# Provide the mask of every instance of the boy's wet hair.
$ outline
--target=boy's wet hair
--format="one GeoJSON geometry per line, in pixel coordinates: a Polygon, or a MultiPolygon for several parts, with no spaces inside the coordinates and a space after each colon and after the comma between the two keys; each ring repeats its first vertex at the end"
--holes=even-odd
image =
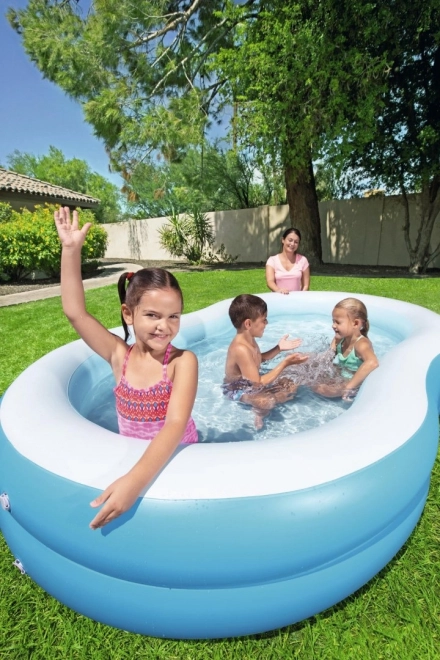
{"type": "Polygon", "coordinates": [[[342,300],[335,305],[335,309],[344,309],[352,319],[359,319],[362,321],[361,334],[366,337],[368,336],[368,332],[370,327],[369,323],[367,310],[365,304],[358,299],[350,297],[342,300]]]}
{"type": "MultiPolygon", "coordinates": [[[[161,268],[144,268],[134,273],[126,272],[122,273],[118,281],[118,291],[121,304],[126,304],[129,309],[133,312],[139,304],[144,293],[151,290],[170,289],[174,290],[179,294],[183,308],[183,295],[179,283],[173,274],[161,268]]],[[[129,334],[128,327],[121,313],[121,319],[125,334],[125,341],[127,341],[129,334]]]]}
{"type": "Polygon", "coordinates": [[[259,297],[251,294],[241,294],[234,299],[231,304],[229,310],[229,315],[232,323],[236,329],[240,329],[245,320],[248,319],[254,321],[267,313],[267,305],[265,301],[259,297]]]}

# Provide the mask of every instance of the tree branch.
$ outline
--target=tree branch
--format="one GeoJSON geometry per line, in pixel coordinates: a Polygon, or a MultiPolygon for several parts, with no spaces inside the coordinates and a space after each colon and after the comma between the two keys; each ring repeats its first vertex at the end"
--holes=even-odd
{"type": "MultiPolygon", "coordinates": [[[[181,23],[186,23],[196,11],[202,0],[194,0],[192,4],[186,12],[177,12],[178,18],[171,22],[172,23],[167,23],[164,27],[144,37],[133,44],[135,47],[149,42],[164,35],[173,30],[181,23]]],[[[172,16],[175,14],[171,14],[167,16],[172,16]]]]}

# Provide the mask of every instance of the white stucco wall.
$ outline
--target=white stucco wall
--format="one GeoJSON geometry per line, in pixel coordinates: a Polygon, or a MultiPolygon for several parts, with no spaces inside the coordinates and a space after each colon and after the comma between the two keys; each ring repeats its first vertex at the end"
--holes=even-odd
{"type": "MultiPolygon", "coordinates": [[[[363,199],[337,200],[319,203],[324,263],[333,263],[362,265],[409,266],[409,258],[403,235],[404,211],[400,196],[379,195],[363,199]]],[[[265,262],[269,256],[279,251],[281,234],[290,224],[288,205],[229,211],[218,211],[207,214],[214,226],[217,249],[223,243],[227,253],[238,257],[238,262],[251,263],[265,262]]],[[[106,257],[151,260],[176,260],[160,247],[159,230],[167,222],[167,218],[153,218],[104,225],[109,237],[106,257]]],[[[419,215],[419,195],[410,195],[410,214],[412,221],[412,240],[415,240],[418,227],[415,220],[419,215]]],[[[432,247],[440,244],[440,216],[438,216],[433,230],[432,247]]],[[[431,265],[440,268],[440,255],[431,265]]]]}

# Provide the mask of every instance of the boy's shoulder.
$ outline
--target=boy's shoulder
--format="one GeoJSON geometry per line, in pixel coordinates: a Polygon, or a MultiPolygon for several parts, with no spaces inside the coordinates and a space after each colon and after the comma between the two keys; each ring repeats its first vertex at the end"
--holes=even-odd
{"type": "Polygon", "coordinates": [[[228,351],[230,353],[245,353],[253,351],[254,347],[251,343],[241,335],[237,334],[230,343],[228,351]]]}

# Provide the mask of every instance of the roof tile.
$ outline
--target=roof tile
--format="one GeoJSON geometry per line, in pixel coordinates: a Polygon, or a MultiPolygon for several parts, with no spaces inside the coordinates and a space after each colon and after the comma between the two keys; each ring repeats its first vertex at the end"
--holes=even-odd
{"type": "Polygon", "coordinates": [[[0,167],[0,190],[22,193],[29,193],[49,197],[63,198],[77,202],[85,202],[99,204],[99,199],[80,193],[27,176],[10,171],[0,167]]]}

